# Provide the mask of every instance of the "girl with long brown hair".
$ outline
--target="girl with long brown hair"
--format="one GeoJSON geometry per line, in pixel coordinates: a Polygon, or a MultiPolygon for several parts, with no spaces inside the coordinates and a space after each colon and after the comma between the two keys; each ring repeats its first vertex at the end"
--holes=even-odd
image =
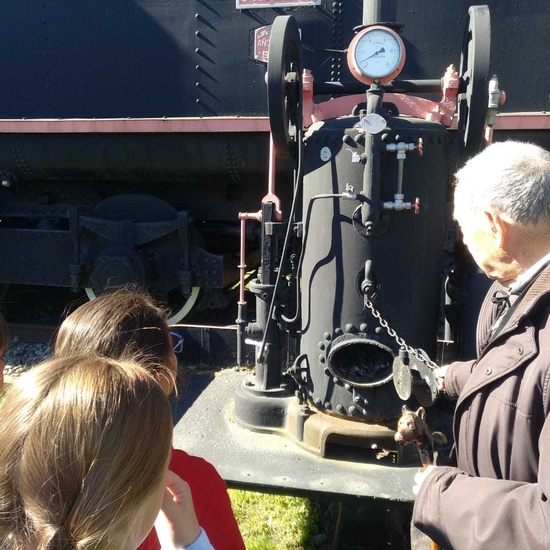
{"type": "MultiPolygon", "coordinates": [[[[140,292],[123,289],[104,294],[92,301],[83,304],[67,317],[60,327],[54,348],[54,356],[59,357],[79,353],[90,353],[116,359],[135,357],[159,382],[167,395],[173,390],[177,367],[177,359],[173,350],[181,349],[181,339],[176,338],[177,334],[172,334],[166,322],[167,314],[150,296],[140,292]]],[[[191,489],[193,503],[199,522],[216,550],[244,550],[244,543],[232,510],[226,484],[212,464],[199,457],[190,455],[182,450],[173,448],[169,468],[188,483],[191,489]]],[[[139,550],[160,550],[161,546],[154,529],[139,550]]],[[[143,429],[141,437],[149,440],[152,449],[155,445],[156,432],[143,429]]]]}

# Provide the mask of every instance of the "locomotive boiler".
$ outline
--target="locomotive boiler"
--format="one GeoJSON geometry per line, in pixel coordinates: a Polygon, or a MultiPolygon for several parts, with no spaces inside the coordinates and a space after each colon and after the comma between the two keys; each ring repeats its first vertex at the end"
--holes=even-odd
{"type": "Polygon", "coordinates": [[[313,103],[317,83],[310,71],[301,70],[300,33],[293,17],[277,18],[272,30],[267,79],[271,126],[278,155],[297,159],[294,201],[278,265],[273,264],[272,251],[277,249],[277,211],[262,210],[263,241],[265,248],[258,277],[249,284],[256,296],[258,320],[244,328],[256,350],[256,369],[237,391],[235,410],[236,421],[252,429],[283,431],[311,451],[326,456],[333,444],[397,451],[393,440],[395,419],[401,408],[401,400],[413,397],[430,406],[436,394],[429,355],[435,356],[442,288],[448,178],[454,159],[481,147],[489,94],[489,9],[485,6],[471,7],[460,75],[451,64],[442,80],[397,80],[405,62],[406,50],[395,23],[380,24],[380,9],[371,20],[367,12],[346,53],[350,71],[359,84],[324,85],[339,96],[313,103]],[[439,102],[405,95],[411,91],[443,94],[439,102]],[[463,103],[456,140],[449,131],[456,109],[463,103]],[[290,356],[292,362],[281,377],[282,367],[290,356]],[[300,198],[301,211],[293,207],[300,198]]]}
{"type": "Polygon", "coordinates": [[[432,360],[441,356],[442,342],[463,340],[470,313],[453,309],[470,279],[457,277],[468,258],[457,256],[452,219],[452,175],[459,164],[494,138],[530,139],[548,146],[546,107],[548,93],[540,38],[550,17],[550,8],[539,2],[490,1],[481,7],[462,0],[444,8],[433,2],[294,0],[181,1],[67,2],[44,0],[34,6],[7,0],[0,7],[3,89],[0,111],[0,241],[5,261],[0,264],[0,284],[15,286],[70,289],[92,298],[109,288],[131,283],[145,288],[172,309],[171,322],[236,321],[236,363],[245,363],[248,348],[254,351],[254,371],[237,387],[233,415],[239,425],[255,431],[283,434],[316,455],[327,456],[334,445],[399,452],[392,436],[404,400],[431,406],[435,397],[432,360]],[[448,293],[450,279],[454,281],[454,295],[448,293]]]}

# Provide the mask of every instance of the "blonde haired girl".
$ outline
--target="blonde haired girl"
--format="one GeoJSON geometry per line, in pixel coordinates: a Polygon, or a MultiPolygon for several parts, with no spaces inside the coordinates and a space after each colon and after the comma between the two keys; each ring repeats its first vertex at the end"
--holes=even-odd
{"type": "Polygon", "coordinates": [[[180,529],[174,529],[166,548],[184,548],[198,537],[200,529],[185,494],[186,487],[177,476],[166,472],[171,450],[172,424],[169,404],[162,389],[152,376],[138,364],[91,356],[76,355],[53,360],[36,367],[22,376],[9,390],[0,407],[0,425],[2,429],[2,443],[0,447],[0,548],[14,550],[98,550],[107,549],[134,550],[146,536],[163,506],[162,520],[179,522],[180,529]],[[156,435],[154,445],[143,436],[144,430],[156,435]]]}

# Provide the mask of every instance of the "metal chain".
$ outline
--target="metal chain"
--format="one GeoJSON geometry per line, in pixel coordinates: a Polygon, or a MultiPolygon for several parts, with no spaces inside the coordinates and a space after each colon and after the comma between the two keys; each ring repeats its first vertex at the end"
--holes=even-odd
{"type": "Polygon", "coordinates": [[[418,349],[416,349],[408,345],[403,338],[399,337],[395,330],[390,327],[388,322],[384,320],[379,311],[375,308],[373,303],[367,295],[365,294],[364,302],[366,307],[370,310],[372,314],[378,321],[381,327],[385,329],[390,337],[393,338],[400,347],[405,349],[408,353],[414,355],[417,359],[423,363],[429,368],[433,370],[440,367],[428,358],[423,356],[418,349]]]}

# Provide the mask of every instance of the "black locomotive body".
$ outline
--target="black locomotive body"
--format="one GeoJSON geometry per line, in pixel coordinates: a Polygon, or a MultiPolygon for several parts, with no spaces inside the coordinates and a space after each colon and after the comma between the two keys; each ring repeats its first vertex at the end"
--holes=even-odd
{"type": "Polygon", "coordinates": [[[46,0],[33,4],[5,0],[0,7],[1,72],[4,82],[0,112],[0,239],[4,260],[0,266],[0,283],[85,290],[90,298],[113,286],[132,283],[145,287],[173,309],[173,322],[200,319],[200,310],[216,309],[238,318],[238,362],[243,362],[245,341],[255,348],[255,372],[237,391],[235,417],[242,424],[258,431],[284,431],[313,452],[323,455],[332,440],[393,450],[393,427],[404,397],[396,392],[394,362],[403,346],[412,348],[414,399],[430,405],[434,390],[420,382],[430,377],[425,356],[436,357],[437,342],[461,331],[442,316],[447,276],[454,270],[450,182],[459,163],[483,145],[486,123],[497,140],[512,136],[549,145],[545,116],[521,117],[513,113],[545,111],[548,100],[544,35],[550,18],[550,6],[540,1],[492,1],[473,11],[465,0],[443,6],[435,2],[352,2],[327,0],[296,2],[182,0],[177,2],[131,0],[94,2],[46,0]],[[353,79],[345,54],[357,29],[376,24],[401,32],[407,56],[399,79],[370,85],[353,79]],[[245,281],[256,308],[246,308],[245,281]]]}

